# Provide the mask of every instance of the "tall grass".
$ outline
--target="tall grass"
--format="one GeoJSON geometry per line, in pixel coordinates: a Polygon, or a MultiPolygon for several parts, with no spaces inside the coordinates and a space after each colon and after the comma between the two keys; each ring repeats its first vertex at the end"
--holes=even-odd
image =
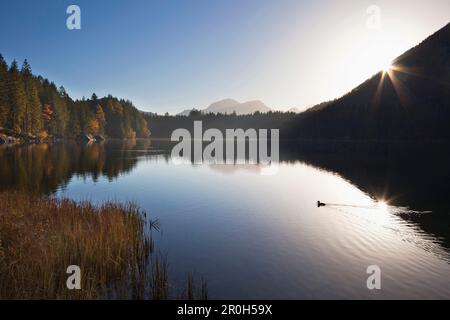
{"type": "Polygon", "coordinates": [[[34,196],[22,193],[4,192],[0,194],[0,299],[169,299],[168,262],[155,252],[150,230],[158,227],[157,222],[148,220],[145,213],[132,203],[124,204],[109,202],[97,207],[87,202],[78,203],[70,200],[34,196]],[[81,290],[68,290],[66,283],[67,279],[70,275],[65,272],[70,265],[78,265],[81,270],[81,290]]]}

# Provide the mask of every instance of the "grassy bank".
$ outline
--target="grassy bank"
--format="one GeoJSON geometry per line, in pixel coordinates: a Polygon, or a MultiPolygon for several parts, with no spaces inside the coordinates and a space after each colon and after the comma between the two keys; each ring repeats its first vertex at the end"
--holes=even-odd
{"type": "MultiPolygon", "coordinates": [[[[133,204],[106,203],[98,207],[86,202],[80,203],[65,199],[61,200],[12,192],[2,192],[0,196],[0,299],[167,299],[171,297],[167,272],[168,262],[155,252],[150,230],[158,226],[148,220],[145,213],[133,204]],[[69,276],[66,272],[69,265],[78,265],[81,271],[81,290],[68,290],[66,283],[69,276]]],[[[188,275],[187,288],[180,298],[195,297],[188,275]]],[[[196,296],[206,299],[206,288],[196,296]]]]}

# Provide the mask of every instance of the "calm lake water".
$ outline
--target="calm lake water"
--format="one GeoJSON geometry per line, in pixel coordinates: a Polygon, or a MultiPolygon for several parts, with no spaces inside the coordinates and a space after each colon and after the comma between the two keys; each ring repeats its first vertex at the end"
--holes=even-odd
{"type": "Polygon", "coordinates": [[[140,141],[114,142],[93,145],[61,144],[0,148],[0,190],[22,190],[43,194],[53,194],[78,200],[89,200],[99,203],[106,200],[134,201],[161,223],[161,231],[154,234],[158,250],[167,255],[173,287],[182,286],[189,271],[206,278],[211,299],[239,298],[246,299],[363,298],[450,298],[449,209],[447,204],[449,175],[445,158],[430,165],[432,156],[407,152],[393,156],[389,149],[375,150],[373,156],[359,148],[326,148],[327,152],[297,145],[280,150],[281,162],[276,175],[261,175],[261,165],[175,165],[165,144],[161,142],[140,141]],[[368,290],[366,285],[368,265],[377,265],[382,269],[381,290],[368,290]],[[325,207],[316,207],[317,200],[327,203],[325,207]]]}

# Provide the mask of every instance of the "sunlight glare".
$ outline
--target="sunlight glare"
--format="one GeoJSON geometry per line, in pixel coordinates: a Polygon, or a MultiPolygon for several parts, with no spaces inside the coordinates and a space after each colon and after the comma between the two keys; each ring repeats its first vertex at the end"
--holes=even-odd
{"type": "Polygon", "coordinates": [[[383,73],[388,73],[392,68],[393,67],[391,63],[389,62],[390,63],[386,63],[383,67],[382,69],[383,73]]]}
{"type": "Polygon", "coordinates": [[[379,201],[378,200],[377,205],[380,210],[380,211],[387,212],[388,212],[388,206],[386,202],[381,200],[382,201],[379,201]]]}

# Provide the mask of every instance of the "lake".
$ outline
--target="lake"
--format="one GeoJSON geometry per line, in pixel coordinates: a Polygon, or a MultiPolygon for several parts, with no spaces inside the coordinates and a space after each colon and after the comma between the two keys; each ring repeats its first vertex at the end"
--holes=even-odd
{"type": "Polygon", "coordinates": [[[107,200],[134,201],[153,218],[159,218],[161,230],[153,235],[158,249],[167,256],[172,286],[181,287],[189,271],[207,279],[211,299],[259,299],[442,298],[450,298],[450,209],[448,204],[450,175],[448,158],[442,155],[438,146],[430,150],[379,145],[357,145],[346,143],[331,146],[314,143],[287,143],[281,147],[279,169],[275,175],[263,175],[261,165],[212,165],[175,164],[170,156],[170,146],[164,141],[137,140],[133,141],[110,141],[100,144],[82,145],[74,143],[47,144],[0,148],[0,190],[18,190],[100,203],[107,200]],[[367,267],[375,264],[381,268],[381,290],[369,290],[366,285],[367,267]],[[317,207],[318,199],[328,205],[317,207]]]}

